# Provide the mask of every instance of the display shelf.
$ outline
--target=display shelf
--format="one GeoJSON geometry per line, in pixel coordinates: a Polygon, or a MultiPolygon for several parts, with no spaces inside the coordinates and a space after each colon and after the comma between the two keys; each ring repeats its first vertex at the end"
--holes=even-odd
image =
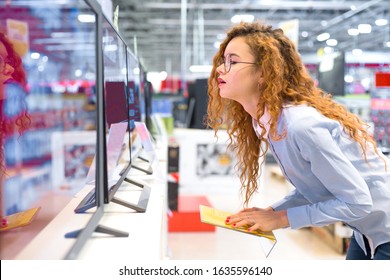
{"type": "MultiPolygon", "coordinates": [[[[104,215],[99,224],[129,233],[129,237],[113,237],[98,233],[93,234],[79,254],[78,259],[86,260],[97,259],[122,259],[138,259],[158,260],[165,258],[167,253],[166,197],[166,182],[163,178],[145,174],[136,170],[131,170],[129,176],[134,180],[145,184],[151,187],[151,191],[148,206],[145,213],[139,213],[112,202],[104,207],[104,215]]],[[[75,214],[74,210],[81,200],[94,187],[88,184],[78,193],[74,197],[58,215],[17,255],[14,259],[39,259],[50,260],[63,259],[74,243],[75,239],[64,237],[66,233],[83,228],[91,217],[92,212],[81,214],[75,214]]],[[[140,188],[124,182],[116,194],[121,199],[131,202],[136,202],[141,194],[140,188]]],[[[165,162],[159,160],[154,166],[165,171],[165,162]]]]}

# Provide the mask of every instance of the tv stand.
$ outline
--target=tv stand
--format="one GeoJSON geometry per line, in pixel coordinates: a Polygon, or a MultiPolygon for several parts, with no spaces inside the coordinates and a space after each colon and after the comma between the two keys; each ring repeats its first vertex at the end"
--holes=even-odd
{"type": "Polygon", "coordinates": [[[144,188],[144,184],[143,184],[139,182],[137,182],[133,180],[126,177],[124,180],[125,181],[136,186],[141,187],[139,188],[144,188]]]}
{"type": "MultiPolygon", "coordinates": [[[[129,235],[129,233],[111,228],[101,225],[97,225],[94,231],[94,232],[106,234],[111,235],[115,237],[128,237],[129,235]]],[[[77,238],[83,229],[79,229],[65,234],[65,238],[77,238]]]]}
{"type": "Polygon", "coordinates": [[[140,155],[141,151],[139,151],[133,159],[131,165],[133,168],[145,173],[148,175],[152,175],[153,173],[153,171],[150,160],[140,155]],[[138,159],[149,164],[147,168],[141,167],[133,163],[136,160],[134,159],[138,159]]]}
{"type": "Polygon", "coordinates": [[[114,196],[111,201],[118,204],[123,206],[134,210],[137,212],[143,213],[146,211],[150,195],[151,189],[150,187],[140,184],[129,179],[125,181],[135,184],[135,185],[139,186],[142,186],[142,192],[137,204],[130,203],[122,199],[120,199],[114,196]]]}
{"type": "Polygon", "coordinates": [[[135,169],[136,169],[145,173],[148,175],[152,175],[153,173],[153,171],[151,167],[150,166],[146,169],[133,164],[131,166],[135,169]]]}

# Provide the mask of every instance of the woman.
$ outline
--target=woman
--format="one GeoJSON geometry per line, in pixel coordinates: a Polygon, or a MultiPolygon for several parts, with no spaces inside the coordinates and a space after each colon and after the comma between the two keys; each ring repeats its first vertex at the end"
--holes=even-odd
{"type": "Polygon", "coordinates": [[[307,72],[292,42],[284,35],[282,30],[276,29],[256,23],[241,23],[231,29],[214,58],[214,65],[209,81],[208,125],[216,131],[222,127],[226,128],[230,141],[229,147],[237,153],[239,174],[245,196],[245,206],[257,190],[259,171],[258,161],[270,149],[286,177],[296,189],[290,194],[280,201],[265,209],[248,208],[226,218],[226,223],[238,227],[250,225],[249,230],[261,229],[265,231],[288,227],[296,229],[308,226],[321,226],[341,221],[349,225],[355,231],[347,254],[347,259],[390,259],[390,184],[389,161],[376,147],[375,143],[366,130],[366,126],[360,119],[332,100],[330,95],[317,88],[307,72]]]}
{"type": "Polygon", "coordinates": [[[3,32],[0,32],[0,204],[0,216],[1,220],[0,227],[4,227],[7,226],[7,220],[3,217],[2,196],[4,175],[6,174],[6,167],[4,161],[4,154],[3,147],[6,137],[13,134],[16,129],[20,135],[27,129],[30,123],[30,120],[27,114],[27,105],[25,100],[27,80],[25,72],[23,68],[22,60],[14,49],[13,45],[3,32]]]}

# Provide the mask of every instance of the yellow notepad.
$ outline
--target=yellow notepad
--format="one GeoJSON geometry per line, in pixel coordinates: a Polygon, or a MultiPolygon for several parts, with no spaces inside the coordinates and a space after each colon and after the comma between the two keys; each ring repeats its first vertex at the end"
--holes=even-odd
{"type": "Polygon", "coordinates": [[[274,232],[265,232],[258,230],[251,231],[251,232],[247,231],[248,227],[250,226],[237,228],[230,225],[225,224],[226,217],[230,216],[232,214],[231,213],[215,209],[215,208],[208,207],[203,205],[200,205],[200,212],[201,222],[229,229],[258,236],[267,238],[273,241],[276,241],[276,239],[273,233],[274,232]]]}
{"type": "Polygon", "coordinates": [[[33,208],[23,211],[7,216],[3,217],[7,219],[7,226],[3,227],[0,227],[0,232],[20,227],[25,226],[31,223],[31,222],[36,215],[40,208],[41,207],[35,207],[37,208],[33,208]]]}

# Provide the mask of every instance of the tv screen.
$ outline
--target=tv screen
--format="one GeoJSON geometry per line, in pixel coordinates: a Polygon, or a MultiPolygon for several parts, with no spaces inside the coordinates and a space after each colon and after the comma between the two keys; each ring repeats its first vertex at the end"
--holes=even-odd
{"type": "Polygon", "coordinates": [[[152,89],[151,82],[147,81],[147,74],[141,66],[141,74],[142,72],[141,79],[141,86],[143,93],[144,98],[145,116],[144,121],[149,131],[153,130],[152,129],[152,119],[151,121],[152,115],[151,117],[152,111],[152,93],[153,95],[152,89]]]}
{"type": "Polygon", "coordinates": [[[127,50],[127,84],[129,100],[129,106],[130,126],[131,132],[135,127],[135,122],[139,122],[143,120],[144,108],[143,104],[143,100],[141,97],[141,73],[139,65],[138,60],[134,54],[133,54],[129,48],[127,50]]]}
{"type": "MultiPolygon", "coordinates": [[[[133,70],[138,64],[138,60],[128,51],[125,43],[108,20],[105,17],[102,24],[102,38],[104,99],[103,111],[105,116],[105,120],[103,124],[104,130],[108,132],[108,139],[105,146],[105,163],[107,175],[107,186],[104,193],[104,203],[114,202],[142,213],[145,211],[149,195],[149,188],[128,178],[128,174],[132,166],[131,153],[132,149],[131,134],[134,129],[134,117],[139,115],[139,107],[130,107],[138,103],[130,100],[139,100],[139,74],[133,70]],[[126,181],[142,188],[142,192],[138,204],[129,203],[115,196],[117,191],[124,181],[126,181]],[[127,129],[124,135],[123,128],[127,129]],[[130,70],[133,75],[128,75],[130,70]],[[129,59],[130,54],[132,58],[129,59]]],[[[95,194],[93,189],[76,208],[75,213],[82,213],[95,206],[95,194]]]]}
{"type": "Polygon", "coordinates": [[[131,147],[131,153],[132,167],[143,172],[147,174],[152,174],[153,172],[152,168],[150,164],[146,167],[142,167],[138,164],[135,163],[138,158],[145,162],[151,163],[151,159],[148,159],[146,155],[142,155],[143,149],[142,142],[136,131],[135,126],[136,128],[135,122],[145,122],[146,105],[145,94],[145,89],[144,85],[145,79],[143,71],[138,61],[137,57],[133,54],[129,48],[127,50],[127,78],[128,76],[129,115],[131,147]]]}
{"type": "Polygon", "coordinates": [[[345,58],[344,53],[337,53],[330,55],[324,56],[319,66],[318,79],[319,87],[326,92],[331,94],[334,96],[338,96],[345,95],[345,83],[344,79],[345,69],[345,58]]]}

